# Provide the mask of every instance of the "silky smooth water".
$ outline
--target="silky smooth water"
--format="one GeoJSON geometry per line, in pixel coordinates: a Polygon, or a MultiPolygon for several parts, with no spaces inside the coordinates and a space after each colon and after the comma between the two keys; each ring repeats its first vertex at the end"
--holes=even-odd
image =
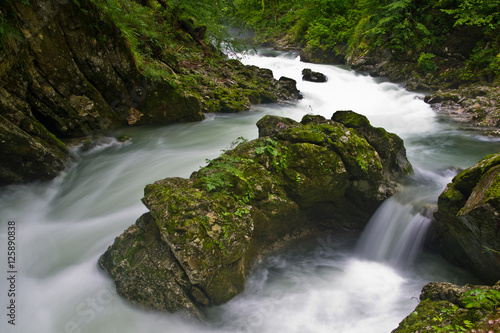
{"type": "Polygon", "coordinates": [[[421,286],[430,281],[466,282],[474,280],[458,268],[448,265],[437,257],[419,252],[419,243],[429,222],[425,217],[425,210],[431,207],[446,184],[460,168],[468,167],[487,154],[499,152],[500,143],[440,118],[422,100],[422,95],[408,92],[397,85],[379,80],[337,66],[304,64],[295,54],[267,51],[267,56],[253,54],[241,59],[245,63],[271,68],[277,78],[284,75],[295,79],[304,96],[304,100],[278,105],[260,105],[245,113],[209,115],[204,122],[166,126],[123,129],[115,134],[132,136],[131,142],[122,143],[110,138],[103,138],[95,148],[85,152],[75,149],[75,162],[55,181],[2,188],[0,193],[1,243],[0,268],[7,274],[7,221],[16,221],[16,326],[7,323],[7,275],[0,285],[1,332],[28,332],[49,333],[72,332],[142,332],[390,332],[416,305],[421,286]],[[250,139],[257,137],[256,122],[267,113],[299,119],[308,112],[329,117],[337,110],[352,110],[366,115],[372,124],[396,133],[404,139],[408,155],[416,171],[415,176],[404,182],[401,193],[387,201],[372,219],[360,240],[330,235],[295,243],[260,262],[248,278],[246,291],[225,305],[210,309],[208,324],[196,323],[174,314],[145,311],[131,305],[116,295],[113,282],[97,265],[98,258],[119,235],[147,210],[140,201],[145,185],[159,179],[175,176],[187,177],[210,159],[217,156],[240,136],[250,139]],[[328,75],[328,83],[311,83],[300,80],[302,68],[310,68],[328,75]]]}

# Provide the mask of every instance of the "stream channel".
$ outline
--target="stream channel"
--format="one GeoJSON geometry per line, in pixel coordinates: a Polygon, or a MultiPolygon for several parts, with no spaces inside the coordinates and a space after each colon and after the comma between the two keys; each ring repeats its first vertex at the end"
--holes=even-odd
{"type": "Polygon", "coordinates": [[[244,63],[272,69],[275,77],[286,76],[295,79],[304,99],[296,102],[254,106],[251,111],[237,114],[209,114],[203,122],[151,127],[126,128],[111,134],[131,136],[132,140],[122,143],[110,137],[102,138],[97,146],[87,151],[75,149],[76,161],[61,176],[50,182],[0,188],[0,239],[2,248],[0,262],[3,272],[7,275],[7,221],[14,221],[16,226],[16,326],[8,325],[6,316],[8,279],[1,278],[0,303],[3,309],[0,332],[75,333],[123,333],[268,332],[388,333],[416,307],[422,286],[431,281],[447,281],[455,283],[478,282],[459,268],[445,263],[440,257],[422,252],[420,244],[430,222],[421,212],[436,203],[439,194],[460,168],[469,167],[486,155],[499,152],[500,142],[438,115],[422,100],[423,94],[406,91],[398,85],[364,75],[340,66],[306,64],[294,53],[261,50],[258,54],[251,53],[241,59],[244,63]],[[415,173],[398,194],[386,201],[373,217],[360,238],[331,235],[296,243],[262,260],[248,278],[246,291],[226,304],[209,310],[209,322],[202,325],[174,314],[143,311],[117,296],[113,282],[97,265],[98,258],[117,237],[148,209],[140,201],[145,185],[160,179],[175,176],[187,177],[210,159],[214,158],[240,136],[250,139],[258,137],[256,122],[266,114],[290,117],[297,120],[310,113],[331,117],[336,110],[352,110],[367,116],[373,126],[381,127],[402,137],[415,173]],[[324,73],[329,78],[325,84],[302,81],[301,72],[305,67],[324,73]]]}

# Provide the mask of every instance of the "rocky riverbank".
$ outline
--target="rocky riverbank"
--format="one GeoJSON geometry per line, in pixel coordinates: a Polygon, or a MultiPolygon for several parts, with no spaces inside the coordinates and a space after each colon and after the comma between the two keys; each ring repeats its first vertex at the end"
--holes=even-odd
{"type": "Polygon", "coordinates": [[[435,111],[445,115],[463,125],[481,130],[488,135],[498,136],[498,132],[500,112],[500,78],[498,74],[481,76],[477,74],[481,69],[475,69],[467,68],[467,61],[470,57],[477,43],[481,38],[477,28],[461,26],[451,29],[442,43],[428,46],[424,52],[419,57],[410,50],[403,54],[397,52],[388,45],[384,45],[376,48],[358,47],[340,43],[333,49],[312,48],[308,45],[296,44],[291,36],[287,36],[274,40],[266,41],[265,46],[285,50],[294,50],[300,52],[301,61],[314,63],[337,64],[347,65],[357,71],[368,74],[374,77],[384,77],[392,82],[399,83],[409,90],[423,92],[427,94],[425,101],[430,104],[435,111]]]}

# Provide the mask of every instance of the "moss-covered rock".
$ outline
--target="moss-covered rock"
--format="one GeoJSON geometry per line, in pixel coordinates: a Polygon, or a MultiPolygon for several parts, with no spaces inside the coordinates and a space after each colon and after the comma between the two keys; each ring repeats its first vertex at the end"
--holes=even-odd
{"type": "Polygon", "coordinates": [[[29,181],[42,180],[50,179],[58,175],[65,166],[67,150],[64,144],[44,130],[43,126],[34,121],[22,121],[26,118],[21,116],[20,126],[27,126],[26,130],[32,133],[31,135],[0,115],[0,162],[0,184],[5,183],[17,183],[29,181]]]}
{"type": "Polygon", "coordinates": [[[498,262],[500,258],[500,224],[499,220],[500,208],[500,154],[487,156],[475,165],[459,173],[447,187],[438,199],[438,208],[434,215],[435,221],[431,224],[428,244],[437,250],[447,259],[468,269],[489,283],[493,283],[500,278],[500,266],[498,262]]]}
{"type": "MultiPolygon", "coordinates": [[[[148,185],[143,199],[163,244],[182,271],[182,276],[169,270],[172,264],[156,265],[158,272],[150,272],[150,263],[142,263],[137,253],[147,250],[152,253],[137,228],[133,227],[120,236],[102,257],[99,264],[115,279],[119,292],[126,297],[147,307],[177,311],[179,294],[186,299],[186,310],[199,317],[199,312],[191,309],[193,303],[199,308],[228,301],[244,289],[246,273],[256,258],[280,244],[320,231],[361,231],[377,207],[396,190],[395,180],[410,171],[408,160],[404,159],[404,166],[398,165],[386,173],[383,165],[391,165],[380,156],[392,156],[399,152],[380,153],[358,132],[340,123],[317,116],[306,116],[301,123],[283,117],[266,116],[258,122],[260,137],[255,140],[242,142],[193,174],[188,178],[167,178],[148,185]],[[170,283],[180,288],[171,301],[164,301],[168,291],[165,286],[170,283]],[[151,281],[146,288],[132,288],[134,279],[139,279],[137,286],[144,286],[144,280],[151,281]],[[164,276],[167,281],[156,283],[155,278],[144,275],[164,276]],[[130,288],[120,288],[124,279],[130,288]],[[145,293],[149,295],[147,302],[143,301],[145,293]],[[166,304],[159,307],[154,304],[166,304]]],[[[382,133],[390,146],[389,135],[382,133]]],[[[366,123],[363,128],[369,130],[370,124],[366,123]]]]}
{"type": "Polygon", "coordinates": [[[195,303],[207,303],[208,299],[201,291],[194,286],[189,286],[186,274],[172,253],[167,243],[162,240],[158,228],[155,224],[151,214],[147,213],[140,217],[135,224],[131,226],[123,233],[100,259],[101,266],[106,267],[108,273],[115,278],[117,291],[131,302],[146,308],[153,308],[166,311],[186,311],[189,315],[202,318],[195,303]],[[155,297],[150,297],[153,292],[155,297]]]}
{"type": "Polygon", "coordinates": [[[373,146],[384,162],[383,167],[386,173],[396,172],[393,176],[397,177],[401,174],[406,174],[412,172],[412,167],[408,162],[406,158],[406,152],[403,140],[396,135],[388,132],[382,128],[372,127],[366,117],[355,113],[351,111],[340,111],[335,113],[332,119],[335,121],[343,123],[346,126],[355,130],[359,133],[373,146]]]}
{"type": "Polygon", "coordinates": [[[393,330],[392,333],[438,332],[496,332],[500,331],[500,320],[498,312],[498,308],[500,305],[500,283],[492,287],[480,285],[473,285],[459,286],[449,283],[444,283],[432,282],[423,287],[419,303],[415,310],[400,323],[397,329],[393,330]]]}

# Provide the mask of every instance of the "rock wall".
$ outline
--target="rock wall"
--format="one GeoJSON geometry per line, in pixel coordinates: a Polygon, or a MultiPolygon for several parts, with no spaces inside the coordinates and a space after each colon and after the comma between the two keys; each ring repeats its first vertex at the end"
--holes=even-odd
{"type": "Polygon", "coordinates": [[[396,191],[396,179],[411,172],[411,166],[406,159],[405,149],[400,138],[379,128],[373,128],[365,117],[349,111],[340,111],[329,121],[320,116],[307,116],[299,123],[287,118],[266,116],[258,122],[259,139],[243,142],[191,175],[190,179],[178,178],[167,178],[146,186],[143,202],[150,210],[119,237],[100,259],[100,265],[114,279],[119,293],[131,301],[148,308],[172,311],[185,311],[192,316],[201,317],[203,307],[226,302],[243,290],[247,273],[255,259],[279,244],[320,231],[361,231],[373,213],[384,200],[396,191]]]}
{"type": "Polygon", "coordinates": [[[500,90],[498,85],[488,85],[480,83],[465,85],[459,89],[450,89],[436,92],[425,97],[425,101],[430,104],[438,112],[447,116],[456,121],[473,126],[485,128],[487,130],[486,134],[496,136],[500,136],[500,90]]]}
{"type": "Polygon", "coordinates": [[[1,151],[11,157],[1,159],[0,184],[52,178],[65,166],[67,148],[59,139],[85,136],[97,131],[103,131],[114,127],[136,122],[142,117],[147,121],[170,122],[196,120],[202,119],[199,102],[176,92],[167,85],[148,81],[139,71],[126,40],[112,23],[104,18],[89,2],[83,1],[78,5],[70,1],[55,2],[48,0],[36,0],[27,5],[15,0],[11,6],[16,18],[11,24],[19,26],[24,38],[18,50],[0,54],[2,65],[0,69],[0,125],[7,130],[2,133],[1,151]],[[148,108],[149,104],[155,104],[155,108],[148,108]]]}
{"type": "Polygon", "coordinates": [[[431,225],[429,232],[428,241],[429,246],[437,250],[448,260],[470,270],[489,283],[494,283],[500,279],[500,220],[499,216],[500,212],[500,154],[486,157],[473,166],[458,174],[439,197],[438,202],[438,208],[434,215],[435,219],[431,225]]]}
{"type": "MultiPolygon", "coordinates": [[[[218,65],[210,67],[209,62],[195,64],[186,62],[187,70],[173,55],[169,55],[174,70],[166,64],[164,59],[147,59],[163,67],[170,77],[147,76],[137,62],[129,41],[113,21],[89,0],[74,1],[32,0],[27,5],[18,0],[13,0],[3,5],[9,13],[8,24],[20,31],[9,50],[0,49],[0,139],[0,185],[54,178],[65,166],[68,150],[61,140],[84,136],[122,126],[198,121],[204,119],[203,112],[236,112],[250,109],[250,105],[301,97],[293,80],[284,78],[275,81],[271,71],[243,65],[237,60],[228,61],[220,54],[214,52],[212,62],[218,65]],[[205,74],[207,86],[198,83],[189,85],[183,84],[181,78],[190,75],[199,78],[205,74]]],[[[202,54],[206,51],[189,37],[185,31],[179,30],[171,34],[178,37],[179,51],[189,42],[191,48],[202,54]]]]}

